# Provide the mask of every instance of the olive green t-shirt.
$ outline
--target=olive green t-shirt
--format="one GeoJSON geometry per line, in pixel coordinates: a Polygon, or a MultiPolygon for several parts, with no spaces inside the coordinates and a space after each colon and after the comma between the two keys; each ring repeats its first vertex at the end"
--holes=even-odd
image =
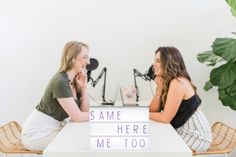
{"type": "MultiPolygon", "coordinates": [[[[57,72],[50,81],[39,104],[36,107],[37,110],[42,112],[50,116],[59,121],[63,121],[66,118],[70,116],[66,113],[57,100],[57,98],[64,98],[73,97],[73,96],[66,73],[64,72],[57,72]]],[[[75,99],[74,99],[79,107],[81,103],[75,99]]],[[[80,97],[78,97],[78,99],[79,101],[80,97]]]]}

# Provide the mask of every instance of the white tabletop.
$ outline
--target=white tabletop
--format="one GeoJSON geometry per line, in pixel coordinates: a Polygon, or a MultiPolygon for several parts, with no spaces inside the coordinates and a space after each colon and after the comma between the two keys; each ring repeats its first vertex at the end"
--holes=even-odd
{"type": "MultiPolygon", "coordinates": [[[[79,123],[75,123],[69,122],[48,146],[44,151],[43,154],[44,157],[63,157],[67,156],[72,157],[123,157],[155,157],[159,156],[162,157],[192,157],[192,152],[170,124],[165,124],[149,120],[149,140],[148,149],[144,150],[91,150],[89,142],[90,138],[89,122],[79,123]]],[[[139,102],[139,106],[148,106],[149,102],[143,101],[144,102],[139,102]]],[[[115,102],[115,106],[120,107],[123,105],[120,101],[115,102]]],[[[89,105],[94,106],[99,106],[93,102],[89,105]]]]}
{"type": "Polygon", "coordinates": [[[153,121],[149,121],[149,150],[134,150],[130,151],[124,150],[90,150],[89,145],[89,122],[79,123],[71,123],[73,122],[68,123],[56,137],[48,146],[44,151],[43,154],[44,157],[63,157],[67,156],[86,157],[135,157],[143,156],[148,157],[154,156],[167,157],[192,157],[192,152],[181,138],[176,132],[170,124],[165,124],[153,121]]]}

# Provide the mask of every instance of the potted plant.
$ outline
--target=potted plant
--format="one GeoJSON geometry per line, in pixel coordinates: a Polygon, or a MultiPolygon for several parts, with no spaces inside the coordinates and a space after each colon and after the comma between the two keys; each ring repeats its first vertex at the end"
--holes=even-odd
{"type": "MultiPolygon", "coordinates": [[[[215,67],[211,70],[210,75],[210,80],[205,83],[204,90],[207,91],[213,87],[213,86],[217,86],[218,88],[219,98],[223,105],[228,106],[232,109],[236,111],[236,39],[234,38],[216,38],[213,43],[211,47],[212,47],[212,50],[206,51],[202,53],[199,53],[197,56],[198,61],[202,63],[207,63],[207,66],[211,66],[215,67]],[[221,62],[221,64],[217,66],[215,65],[220,62],[221,62]]],[[[231,9],[232,14],[236,17],[236,0],[226,0],[231,9]]],[[[232,33],[235,34],[236,36],[236,33],[232,33]]]]}

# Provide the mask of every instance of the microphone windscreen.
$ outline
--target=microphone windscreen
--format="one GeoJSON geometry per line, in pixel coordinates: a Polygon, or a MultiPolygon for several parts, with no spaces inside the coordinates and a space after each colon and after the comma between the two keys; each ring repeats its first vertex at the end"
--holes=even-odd
{"type": "Polygon", "coordinates": [[[155,74],[153,65],[151,65],[151,66],[148,70],[147,76],[151,79],[154,80],[155,78],[155,74]]]}
{"type": "Polygon", "coordinates": [[[91,76],[91,72],[96,69],[97,69],[98,65],[99,65],[98,60],[94,58],[90,58],[90,65],[89,63],[86,67],[87,71],[87,82],[88,82],[92,79],[91,76]]]}
{"type": "Polygon", "coordinates": [[[87,81],[88,83],[91,79],[91,71],[87,71],[87,81]]]}
{"type": "Polygon", "coordinates": [[[94,58],[90,58],[90,64],[89,64],[86,66],[87,70],[87,71],[91,71],[95,70],[98,66],[99,65],[98,60],[94,58]]]}

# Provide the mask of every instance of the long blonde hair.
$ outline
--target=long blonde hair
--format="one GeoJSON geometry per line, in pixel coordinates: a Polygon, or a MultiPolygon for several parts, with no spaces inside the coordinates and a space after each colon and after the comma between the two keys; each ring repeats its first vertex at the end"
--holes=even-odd
{"type": "Polygon", "coordinates": [[[77,41],[71,41],[67,43],[66,43],[64,47],[62,55],[61,60],[59,71],[59,72],[71,70],[73,65],[73,58],[74,60],[81,51],[82,47],[84,47],[88,49],[88,45],[85,43],[77,41]]]}
{"type": "Polygon", "coordinates": [[[163,89],[162,100],[162,104],[164,107],[167,98],[167,94],[169,89],[170,82],[174,79],[178,79],[179,77],[183,77],[190,81],[190,82],[192,85],[195,92],[196,92],[196,87],[194,86],[188,73],[182,56],[178,49],[174,47],[160,47],[155,51],[155,55],[158,52],[160,52],[160,57],[162,73],[163,81],[163,89]]]}

